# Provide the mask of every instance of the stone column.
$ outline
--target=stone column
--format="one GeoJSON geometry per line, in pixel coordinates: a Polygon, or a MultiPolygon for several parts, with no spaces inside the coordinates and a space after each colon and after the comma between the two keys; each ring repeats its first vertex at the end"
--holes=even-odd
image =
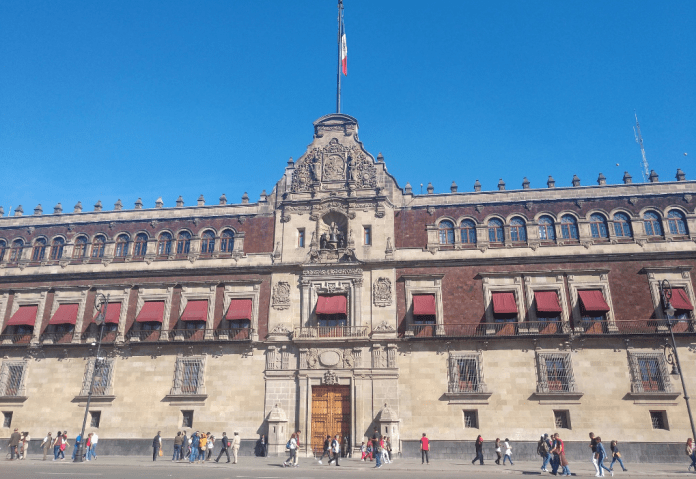
{"type": "Polygon", "coordinates": [[[353,282],[354,299],[353,304],[354,311],[353,320],[352,326],[362,326],[361,313],[362,296],[363,280],[362,278],[355,278],[353,282]]]}

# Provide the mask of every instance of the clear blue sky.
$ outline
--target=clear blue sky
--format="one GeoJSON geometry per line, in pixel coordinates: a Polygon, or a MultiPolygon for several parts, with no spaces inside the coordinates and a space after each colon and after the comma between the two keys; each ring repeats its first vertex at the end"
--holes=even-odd
{"type": "MultiPolygon", "coordinates": [[[[59,201],[68,212],[79,199],[87,211],[100,199],[108,210],[119,197],[129,209],[139,196],[149,208],[160,195],[169,207],[180,194],[190,206],[201,193],[213,204],[223,191],[235,203],[246,190],[254,202],[263,188],[269,191],[283,172],[288,157],[299,158],[312,138],[312,121],[335,110],[336,54],[336,2],[332,0],[274,1],[120,1],[116,2],[4,0],[0,5],[0,203],[6,210],[21,204],[28,215],[39,202],[48,214],[59,201]]],[[[650,166],[665,180],[673,179],[678,166],[696,180],[696,1],[473,1],[345,0],[349,75],[344,81],[342,110],[360,121],[360,138],[375,157],[380,150],[400,185],[433,182],[436,192],[448,191],[453,179],[466,192],[478,178],[486,190],[493,190],[501,176],[512,190],[527,176],[534,187],[544,187],[549,173],[564,187],[576,173],[584,184],[594,184],[600,170],[611,183],[619,183],[625,169],[641,182],[640,153],[633,137],[633,110],[638,112],[650,166]]]]}

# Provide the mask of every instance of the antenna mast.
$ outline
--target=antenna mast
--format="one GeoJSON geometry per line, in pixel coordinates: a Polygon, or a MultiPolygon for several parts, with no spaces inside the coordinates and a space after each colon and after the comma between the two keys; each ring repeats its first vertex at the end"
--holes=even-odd
{"type": "Polygon", "coordinates": [[[641,170],[643,178],[643,182],[647,182],[648,178],[650,174],[649,165],[647,160],[642,137],[638,120],[637,115],[634,110],[635,121],[636,119],[636,126],[632,129],[634,129],[635,142],[639,145],[641,152],[642,159],[641,162],[641,170]]]}

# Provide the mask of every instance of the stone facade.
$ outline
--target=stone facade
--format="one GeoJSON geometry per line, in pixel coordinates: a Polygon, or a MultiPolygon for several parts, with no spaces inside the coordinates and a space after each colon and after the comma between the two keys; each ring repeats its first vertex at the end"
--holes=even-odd
{"type": "Polygon", "coordinates": [[[38,436],[44,429],[77,431],[84,414],[98,336],[93,303],[104,295],[115,310],[105,331],[101,356],[108,361],[89,409],[98,416],[100,437],[127,451],[127,441],[142,441],[158,430],[171,437],[179,430],[239,431],[246,444],[266,433],[272,453],[282,454],[290,431],[301,429],[303,450],[309,454],[320,423],[315,394],[330,386],[346,393],[340,429],[355,447],[376,427],[391,437],[395,452],[413,453],[422,431],[459,455],[477,435],[507,437],[524,445],[557,428],[569,443],[583,441],[590,429],[631,444],[637,452],[654,443],[677,443],[690,434],[678,376],[671,375],[664,352],[670,336],[659,285],[666,279],[683,301],[674,331],[688,388],[696,376],[694,323],[692,271],[696,261],[695,183],[678,174],[677,181],[588,186],[531,189],[459,192],[455,184],[450,193],[415,195],[389,174],[383,156],[373,157],[358,140],[356,119],[334,113],[315,121],[313,142],[296,162],[290,160],[275,187],[256,202],[207,204],[200,198],[197,205],[143,208],[140,199],[132,210],[118,203],[114,210],[36,212],[30,216],[0,217],[0,307],[2,366],[0,373],[0,406],[6,425],[0,437],[16,426],[38,436]],[[538,304],[540,293],[551,293],[558,303],[556,316],[545,314],[538,304]],[[587,291],[604,299],[606,311],[587,311],[587,291]],[[497,301],[504,295],[512,299],[503,315],[497,301]],[[161,305],[160,316],[144,318],[153,305],[161,305]]]}

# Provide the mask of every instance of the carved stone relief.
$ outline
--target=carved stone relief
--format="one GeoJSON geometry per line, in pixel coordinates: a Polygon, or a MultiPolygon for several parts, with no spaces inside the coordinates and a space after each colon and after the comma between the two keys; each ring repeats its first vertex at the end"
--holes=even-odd
{"type": "Polygon", "coordinates": [[[374,304],[380,307],[384,307],[388,306],[392,304],[392,284],[389,279],[384,277],[379,277],[375,282],[373,286],[373,292],[374,304]]]}
{"type": "Polygon", "coordinates": [[[275,284],[272,296],[272,306],[274,309],[281,310],[289,309],[290,305],[290,284],[287,282],[280,281],[275,284]]]}
{"type": "Polygon", "coordinates": [[[332,371],[327,371],[324,375],[323,380],[324,384],[329,385],[334,385],[338,383],[338,378],[336,374],[332,371]]]}

